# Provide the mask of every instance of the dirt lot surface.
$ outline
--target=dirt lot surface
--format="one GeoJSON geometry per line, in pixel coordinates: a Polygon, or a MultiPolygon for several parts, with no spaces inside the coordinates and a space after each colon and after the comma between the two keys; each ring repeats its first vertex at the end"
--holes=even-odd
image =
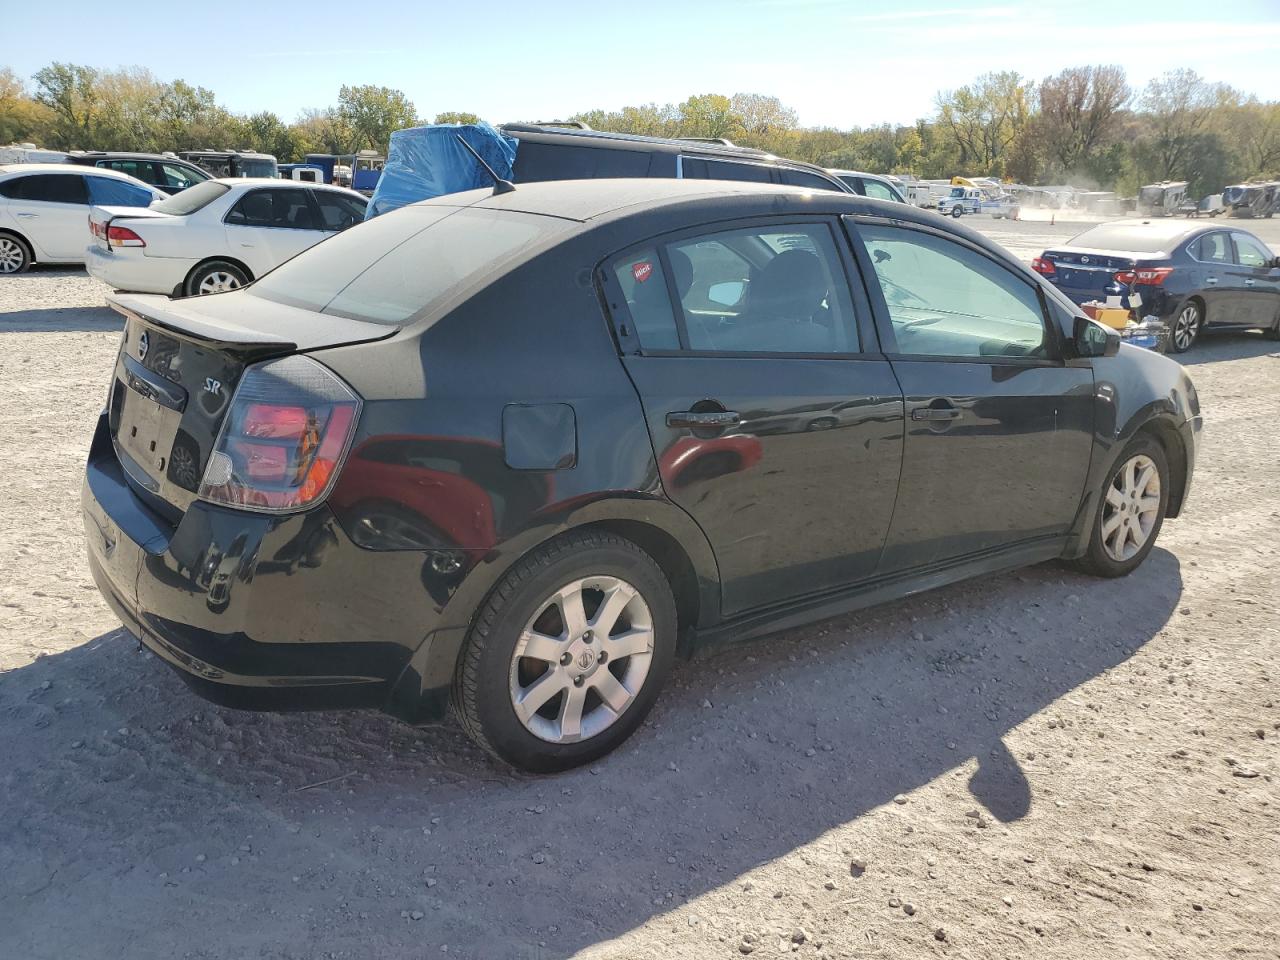
{"type": "MultiPolygon", "coordinates": [[[[1213,336],[1188,355],[1208,424],[1185,517],[1169,523],[1147,564],[1124,582],[1091,580],[1055,564],[938,591],[679,666],[650,720],[620,751],[591,768],[548,779],[519,777],[486,761],[453,725],[419,732],[373,713],[261,715],[208,706],[121,630],[93,587],[83,558],[78,500],[82,462],[106,386],[121,325],[102,306],[102,289],[77,271],[40,271],[0,281],[0,784],[0,958],[559,958],[728,958],[742,955],[871,958],[1277,958],[1280,948],[1280,357],[1276,345],[1253,335],[1213,336]]],[[[1026,223],[988,225],[1020,253],[1050,233],[1026,223]]]]}

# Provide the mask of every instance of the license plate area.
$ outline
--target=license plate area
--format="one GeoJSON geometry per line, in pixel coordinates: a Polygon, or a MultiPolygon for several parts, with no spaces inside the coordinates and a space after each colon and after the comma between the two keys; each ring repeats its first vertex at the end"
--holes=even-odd
{"type": "Polygon", "coordinates": [[[118,430],[116,439],[119,446],[133,460],[135,464],[154,479],[163,475],[168,448],[162,446],[165,408],[155,401],[143,396],[126,383],[123,395],[118,430]]]}

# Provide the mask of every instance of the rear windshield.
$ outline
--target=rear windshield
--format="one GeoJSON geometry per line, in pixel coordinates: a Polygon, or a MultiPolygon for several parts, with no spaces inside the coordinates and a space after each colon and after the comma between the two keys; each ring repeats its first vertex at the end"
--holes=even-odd
{"type": "Polygon", "coordinates": [[[1179,236],[1172,236],[1165,230],[1158,228],[1154,230],[1145,225],[1103,224],[1088,230],[1069,241],[1070,246],[1091,248],[1091,249],[1149,253],[1165,251],[1178,242],[1179,236]]]}
{"type": "Polygon", "coordinates": [[[181,216],[191,214],[205,207],[230,189],[228,185],[211,180],[207,180],[155,204],[152,209],[167,214],[181,216]]]}
{"type": "Polygon", "coordinates": [[[574,222],[559,218],[476,208],[433,206],[410,206],[371,220],[325,241],[269,273],[245,291],[251,295],[292,306],[362,321],[398,325],[525,251],[567,231],[574,222]]]}

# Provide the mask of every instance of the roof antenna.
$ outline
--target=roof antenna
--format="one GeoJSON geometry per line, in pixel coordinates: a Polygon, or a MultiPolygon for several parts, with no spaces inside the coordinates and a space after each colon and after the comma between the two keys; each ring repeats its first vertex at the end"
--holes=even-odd
{"type": "Polygon", "coordinates": [[[473,155],[478,163],[490,176],[494,181],[493,196],[499,195],[515,191],[515,187],[513,183],[498,176],[494,170],[466,140],[459,134],[455,134],[456,139],[465,149],[473,155]]]}

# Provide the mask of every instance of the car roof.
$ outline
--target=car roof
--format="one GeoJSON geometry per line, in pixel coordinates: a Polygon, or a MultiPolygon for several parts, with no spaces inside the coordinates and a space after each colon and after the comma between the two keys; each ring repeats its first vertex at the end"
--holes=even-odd
{"type": "Polygon", "coordinates": [[[225,184],[233,190],[238,187],[266,187],[290,189],[319,189],[357,197],[367,201],[368,197],[353,190],[329,184],[319,183],[282,178],[274,178],[262,177],[255,178],[237,177],[227,177],[223,178],[214,178],[211,182],[225,184]]]}
{"type": "Polygon", "coordinates": [[[190,162],[185,160],[178,156],[159,153],[122,151],[90,150],[86,151],[71,151],[70,156],[77,157],[136,159],[146,159],[150,160],[174,162],[191,166],[190,162]]]}
{"type": "Polygon", "coordinates": [[[888,177],[884,175],[847,169],[835,168],[825,168],[828,173],[839,176],[854,176],[873,179],[879,181],[890,182],[888,177]]]}
{"type": "Polygon", "coordinates": [[[142,183],[130,175],[106,168],[86,167],[68,163],[30,163],[26,164],[11,164],[0,166],[0,176],[24,174],[45,173],[83,175],[106,177],[114,179],[121,179],[132,182],[142,183]]]}
{"type": "Polygon", "coordinates": [[[1228,229],[1225,225],[1192,224],[1172,218],[1164,218],[1144,219],[1134,218],[1132,219],[1108,220],[1094,224],[1077,236],[1081,236],[1100,227],[1134,231],[1134,235],[1161,240],[1175,241],[1215,229],[1228,229]]]}

